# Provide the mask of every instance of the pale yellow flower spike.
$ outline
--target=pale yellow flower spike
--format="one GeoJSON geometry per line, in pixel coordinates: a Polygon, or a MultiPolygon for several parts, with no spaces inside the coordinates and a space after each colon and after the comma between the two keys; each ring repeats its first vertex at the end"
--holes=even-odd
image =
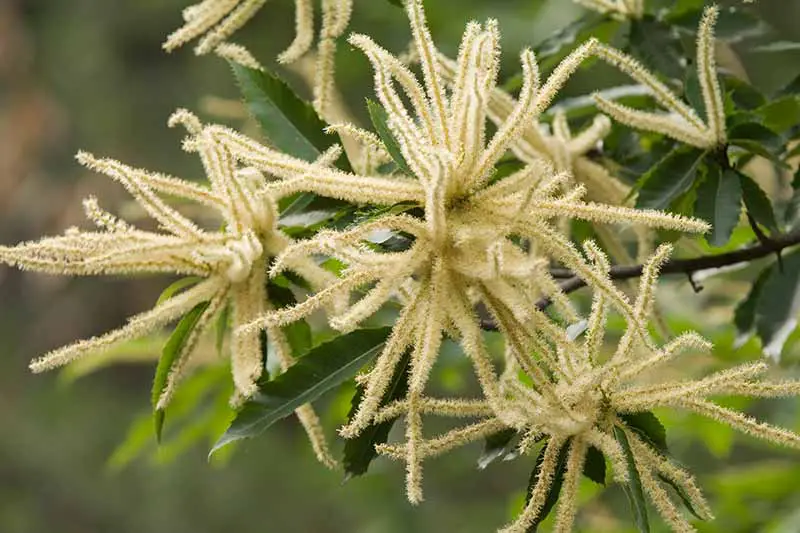
{"type": "Polygon", "coordinates": [[[352,12],[352,0],[322,0],[322,24],[317,54],[314,90],[314,107],[320,115],[327,116],[334,88],[334,81],[336,40],[346,31],[352,12]]]}
{"type": "Polygon", "coordinates": [[[616,18],[625,19],[640,19],[644,14],[644,0],[572,0],[587,8],[604,14],[608,13],[616,18]]]}
{"type": "Polygon", "coordinates": [[[222,58],[249,68],[257,70],[264,70],[264,69],[260,62],[243,46],[232,43],[221,43],[215,50],[215,54],[222,58]]]}
{"type": "MultiPolygon", "coordinates": [[[[209,184],[198,184],[131,167],[110,159],[97,159],[86,153],[78,153],[78,160],[84,165],[107,175],[124,186],[139,204],[162,227],[159,232],[143,231],[101,209],[93,196],[83,202],[87,217],[98,227],[98,231],[69,230],[65,235],[0,248],[0,261],[25,269],[65,275],[102,275],[160,273],[200,276],[202,281],[129,320],[126,325],[111,332],[52,351],[29,365],[34,372],[49,370],[71,362],[85,355],[110,349],[122,342],[153,333],[179,319],[200,304],[207,304],[194,329],[176,358],[156,407],[162,409],[167,406],[181,380],[200,338],[214,323],[226,306],[231,306],[232,327],[236,329],[254,320],[271,307],[265,290],[267,260],[282,253],[292,242],[277,229],[276,202],[264,193],[267,183],[262,174],[252,169],[239,169],[228,147],[216,140],[213,127],[205,126],[189,111],[179,110],[169,120],[171,127],[182,123],[190,133],[183,146],[200,154],[209,184]],[[221,230],[211,231],[201,228],[165,202],[166,195],[195,203],[225,224],[221,230]]],[[[231,365],[236,397],[245,398],[253,394],[264,366],[258,332],[253,335],[237,335],[231,342],[231,365]]],[[[319,460],[328,465],[333,465],[315,415],[308,405],[297,410],[319,460]]],[[[335,277],[310,261],[298,260],[291,264],[317,291],[335,281],[335,277]]],[[[279,328],[269,329],[270,340],[278,346],[278,355],[285,370],[293,361],[279,328]]]]}
{"type": "Polygon", "coordinates": [[[588,445],[598,447],[612,463],[616,479],[624,482],[626,465],[614,432],[616,427],[625,434],[645,492],[658,512],[674,531],[689,532],[694,530],[663,487],[660,478],[672,481],[702,517],[711,518],[709,506],[690,474],[676,466],[629,425],[624,416],[666,407],[682,408],[713,419],[749,435],[783,446],[800,449],[800,434],[757,421],[744,414],[711,402],[707,398],[718,395],[735,395],[764,397],[800,395],[800,382],[764,382],[760,380],[766,369],[764,362],[738,366],[697,380],[671,381],[660,378],[657,370],[683,352],[709,349],[709,343],[694,333],[684,334],[660,349],[648,338],[647,321],[653,311],[653,300],[659,266],[668,258],[669,246],[660,247],[647,264],[639,284],[639,295],[634,305],[620,298],[610,298],[608,289],[599,287],[597,280],[608,280],[608,261],[595,244],[586,242],[585,248],[596,269],[594,279],[586,280],[596,293],[583,339],[572,340],[559,327],[538,328],[559,353],[559,358],[537,356],[551,377],[543,382],[540,371],[528,376],[533,386],[519,379],[519,370],[529,373],[526,365],[512,361],[512,371],[503,374],[504,396],[491,403],[496,418],[523,433],[547,437],[547,446],[534,496],[516,521],[502,531],[523,532],[536,520],[541,510],[541,501],[537,500],[538,490],[547,490],[555,471],[555,456],[566,453],[567,461],[557,509],[555,531],[571,531],[575,517],[578,482],[588,445]],[[600,353],[605,332],[605,312],[610,308],[620,313],[627,321],[626,330],[614,355],[609,359],[600,353]],[[649,376],[641,385],[635,383],[645,372],[649,376]]]}
{"type": "Polygon", "coordinates": [[[635,59],[612,47],[600,43],[594,50],[598,56],[621,70],[650,89],[654,98],[669,111],[668,115],[637,110],[608,100],[596,93],[594,97],[599,109],[619,122],[632,127],[662,134],[684,143],[703,149],[712,149],[723,145],[728,141],[725,127],[724,100],[716,70],[714,38],[714,28],[718,17],[719,9],[715,6],[710,6],[705,9],[698,31],[697,48],[697,70],[705,108],[706,121],[701,120],[693,109],[676,95],[635,59]]]}
{"type": "Polygon", "coordinates": [[[288,64],[297,60],[308,52],[313,44],[314,32],[314,12],[312,0],[295,0],[296,32],[296,37],[289,47],[278,56],[278,63],[288,64]]]}

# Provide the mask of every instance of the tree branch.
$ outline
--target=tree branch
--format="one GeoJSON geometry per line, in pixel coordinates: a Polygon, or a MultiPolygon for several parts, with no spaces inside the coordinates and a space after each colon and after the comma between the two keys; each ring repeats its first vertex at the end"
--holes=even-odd
{"type": "MultiPolygon", "coordinates": [[[[786,234],[761,240],[760,244],[727,253],[703,256],[690,259],[675,259],[667,261],[660,270],[661,275],[682,274],[690,278],[695,273],[706,270],[717,269],[745,262],[749,262],[766,257],[772,254],[778,254],[785,249],[800,244],[800,230],[786,234]]],[[[568,294],[586,286],[586,282],[567,269],[551,269],[551,274],[554,278],[565,280],[560,283],[560,287],[563,292],[568,294]]],[[[614,280],[624,280],[641,277],[644,265],[639,264],[628,266],[615,266],[611,268],[610,277],[614,280]]],[[[542,310],[546,309],[551,303],[550,298],[544,298],[537,302],[537,307],[542,310]]]]}

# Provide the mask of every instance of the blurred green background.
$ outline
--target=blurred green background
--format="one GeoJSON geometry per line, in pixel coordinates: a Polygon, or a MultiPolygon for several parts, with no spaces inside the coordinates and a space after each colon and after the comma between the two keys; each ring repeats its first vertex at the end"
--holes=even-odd
{"type": "MultiPolygon", "coordinates": [[[[126,365],[107,369],[68,385],[55,374],[32,376],[26,362],[52,348],[117,327],[130,315],[151,306],[166,280],[71,279],[25,274],[2,267],[0,274],[0,533],[346,532],[379,533],[418,531],[485,532],[504,524],[519,506],[534,458],[494,464],[482,472],[474,466],[481,448],[470,447],[428,464],[425,503],[414,509],[404,499],[402,466],[380,460],[366,477],[343,484],[341,475],[318,466],[293,418],[277,425],[266,436],[243,444],[226,464],[208,464],[206,443],[197,444],[170,462],[165,453],[148,455],[113,473],[106,463],[136,417],[148,409],[152,365],[126,365]]],[[[159,47],[165,36],[181,23],[182,0],[1,0],[0,17],[0,242],[10,244],[82,224],[81,198],[94,193],[109,208],[125,201],[123,191],[105,178],[85,172],[72,159],[78,148],[180,176],[202,176],[198,161],[180,151],[181,132],[167,130],[166,118],[177,107],[187,107],[215,120],[220,98],[237,98],[225,62],[211,57],[196,58],[188,47],[168,56],[159,47]]],[[[800,454],[770,449],[695,418],[659,412],[668,426],[671,447],[679,459],[696,470],[717,511],[718,521],[697,526],[708,532],[800,532],[800,454]]],[[[504,65],[511,73],[520,47],[535,44],[582,12],[568,0],[429,0],[429,16],[434,35],[444,50],[453,53],[466,20],[497,17],[504,35],[504,65]]],[[[714,288],[743,292],[747,287],[710,279],[706,293],[696,297],[680,284],[670,291],[663,305],[682,318],[671,325],[675,330],[694,325],[718,342],[717,356],[722,363],[759,357],[759,348],[753,341],[734,351],[729,300],[716,300],[714,288]]],[[[272,0],[238,37],[267,64],[293,37],[292,1],[272,0]]],[[[409,37],[402,11],[381,0],[357,0],[352,30],[368,33],[394,51],[404,50],[409,37]]],[[[601,496],[587,483],[581,531],[629,531],[627,512],[620,490],[613,486],[601,496]]],[[[341,46],[339,80],[353,114],[363,117],[362,98],[371,92],[367,62],[347,46],[341,46]]],[[[742,59],[755,84],[768,88],[786,81],[800,70],[800,55],[789,53],[742,59]]],[[[800,41],[800,0],[758,0],[758,8],[783,40],[800,41]]],[[[751,404],[747,411],[797,430],[800,416],[796,400],[751,404]]],[[[345,406],[341,397],[330,397],[320,406],[331,436],[345,406]]],[[[568,89],[579,94],[598,85],[597,77],[582,75],[568,89]]],[[[797,358],[788,357],[781,375],[794,375],[797,358]]],[[[297,73],[287,72],[289,80],[300,82],[297,73]]],[[[697,361],[696,365],[716,365],[719,361],[697,361]]]]}

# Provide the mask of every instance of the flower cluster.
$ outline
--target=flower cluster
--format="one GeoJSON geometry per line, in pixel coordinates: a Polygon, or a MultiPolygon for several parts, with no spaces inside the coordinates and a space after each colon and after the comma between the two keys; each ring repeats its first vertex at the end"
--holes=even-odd
{"type": "MultiPolygon", "coordinates": [[[[62,236],[0,248],[0,261],[28,270],[65,275],[106,275],[152,273],[180,274],[197,277],[199,281],[188,289],[159,303],[151,310],[132,317],[125,326],[103,335],[55,350],[31,363],[31,370],[38,372],[65,365],[82,356],[107,350],[125,341],[157,331],[200,305],[203,310],[195,327],[177,355],[156,407],[161,410],[168,404],[203,333],[221,316],[224,308],[229,305],[233,329],[249,323],[273,307],[266,291],[266,270],[269,259],[282,253],[292,241],[277,229],[276,201],[263,193],[268,182],[256,169],[237,166],[229,150],[213,137],[211,128],[205,127],[188,111],[180,110],[170,118],[170,125],[183,124],[191,134],[184,144],[185,149],[199,153],[210,183],[204,185],[131,167],[110,159],[98,159],[87,153],[78,153],[78,161],[120,183],[159,226],[157,231],[141,230],[101,209],[93,196],[84,202],[87,217],[98,226],[98,231],[82,231],[72,227],[62,236]],[[202,228],[164,201],[164,195],[196,204],[208,210],[222,230],[210,231],[202,228]]],[[[259,331],[233,336],[230,349],[233,380],[239,398],[250,397],[257,389],[256,382],[263,372],[264,364],[259,331]]],[[[333,465],[317,417],[308,405],[296,410],[321,461],[333,465]]],[[[314,288],[321,289],[333,282],[335,277],[311,261],[300,259],[292,265],[314,288]]],[[[287,369],[294,360],[286,337],[280,328],[270,328],[266,330],[282,367],[287,369]]]]}
{"type": "MultiPolygon", "coordinates": [[[[708,351],[712,345],[695,333],[684,333],[660,348],[653,342],[647,328],[653,309],[658,270],[672,248],[666,244],[659,248],[645,266],[635,302],[629,304],[622,295],[612,299],[596,289],[581,341],[568,331],[554,326],[544,314],[538,317],[537,337],[529,345],[510,348],[506,370],[501,378],[504,406],[494,416],[525,434],[521,446],[524,450],[546,439],[541,470],[524,511],[505,531],[523,532],[537,519],[554,480],[559,455],[566,454],[566,464],[554,531],[571,531],[576,512],[578,482],[590,447],[600,450],[612,465],[615,478],[622,483],[630,482],[628,471],[633,466],[647,495],[666,522],[676,531],[695,531],[671,500],[661,482],[672,483],[680,489],[700,516],[710,518],[711,512],[692,476],[677,466],[631,422],[631,418],[659,407],[683,409],[716,420],[751,436],[789,447],[800,448],[800,435],[754,420],[739,412],[718,405],[707,399],[714,396],[785,397],[800,394],[800,382],[766,382],[759,379],[768,368],[764,362],[746,364],[712,374],[701,379],[673,381],[658,377],[657,371],[683,353],[708,351]],[[607,314],[611,309],[625,317],[627,328],[610,355],[603,351],[607,314]],[[542,383],[541,375],[549,377],[542,383]]],[[[594,243],[587,241],[583,247],[598,274],[608,276],[609,260],[594,243]]]]}
{"type": "MultiPolygon", "coordinates": [[[[352,202],[385,205],[406,202],[419,205],[423,214],[418,218],[406,214],[382,216],[344,231],[321,231],[315,238],[289,246],[272,265],[272,275],[288,269],[296,259],[321,254],[334,257],[347,265],[342,280],[293,308],[267,313],[243,331],[286,325],[315,311],[342,290],[353,291],[373,284],[366,294],[344,312],[330,317],[331,326],[348,332],[392,298],[400,298],[402,308],[390,338],[370,373],[360,378],[366,390],[358,411],[340,434],[352,438],[385,416],[379,405],[397,365],[406,350],[412,350],[408,397],[402,406],[406,422],[407,491],[411,502],[421,501],[422,460],[427,446],[422,432],[422,415],[439,403],[424,396],[429,373],[437,357],[444,334],[457,335],[474,368],[489,403],[501,406],[494,369],[482,341],[476,303],[485,304],[508,337],[523,337],[537,314],[535,299],[548,296],[568,318],[576,314],[546,270],[549,259],[556,259],[571,269],[597,281],[598,286],[619,297],[611,284],[598,276],[550,221],[558,216],[607,224],[626,224],[704,232],[705,223],[655,211],[642,211],[583,201],[584,187],[571,187],[561,193],[569,174],[555,171],[548,160],[533,157],[520,171],[497,181],[492,179],[495,165],[548,104],[569,75],[597,44],[590,40],[563,61],[545,83],[540,83],[535,58],[526,50],[521,57],[524,81],[522,95],[491,139],[486,139],[487,108],[497,79],[499,36],[496,22],[468,25],[461,45],[449,95],[438,67],[439,53],[433,45],[419,0],[406,3],[423,77],[423,85],[403,63],[364,35],[351,36],[350,43],[363,50],[375,68],[375,91],[388,116],[388,126],[397,141],[404,167],[389,178],[351,175],[334,170],[307,173],[301,179],[280,179],[266,189],[280,195],[301,191],[331,196],[352,202]],[[407,233],[413,242],[406,251],[385,253],[368,248],[366,238],[378,229],[407,233]],[[408,110],[396,87],[411,104],[408,110]],[[520,246],[515,238],[523,239],[527,246],[520,246]]],[[[239,161],[279,178],[300,170],[280,160],[280,155],[229,130],[217,128],[219,138],[239,161]]],[[[351,131],[363,140],[371,136],[352,125],[339,131],[351,131]]]]}
{"type": "MultiPolygon", "coordinates": [[[[172,397],[204,332],[221,319],[231,332],[230,355],[236,403],[256,395],[265,368],[263,331],[285,372],[296,360],[284,328],[323,309],[332,328],[349,333],[390,302],[399,309],[392,331],[373,365],[356,379],[363,388],[360,403],[339,434],[355,439],[372,426],[402,417],[406,430],[400,442],[380,444],[376,451],[406,464],[406,490],[411,503],[422,502],[423,461],[476,440],[510,428],[522,435],[519,451],[529,453],[541,444],[541,464],[523,513],[504,531],[523,532],[539,521],[557,478],[561,489],[555,531],[571,531],[577,510],[576,493],[587,455],[594,448],[611,463],[616,481],[632,484],[633,474],[665,521],[677,531],[693,531],[662,487],[662,480],[677,487],[701,516],[712,515],[691,474],[676,466],[630,419],[658,407],[674,407],[707,416],[772,443],[800,448],[800,437],[709,401],[718,394],[768,397],[800,395],[800,382],[762,382],[763,362],[739,366],[695,380],[668,381],[652,373],[684,352],[711,348],[698,334],[686,333],[660,347],[648,333],[659,270],[670,254],[671,246],[661,246],[651,255],[654,228],[701,234],[709,228],[703,220],[622,206],[632,191],[590,156],[611,130],[611,119],[708,150],[726,143],[723,102],[714,59],[715,7],[706,9],[697,38],[698,77],[706,112],[705,120],[634,59],[593,39],[577,47],[543,80],[532,51],[521,52],[522,88],[517,99],[497,87],[501,38],[496,20],[467,24],[456,59],[447,58],[435,47],[420,0],[404,1],[421,78],[402,60],[365,35],[350,35],[349,43],[364,53],[374,72],[374,88],[387,126],[376,134],[350,123],[334,124],[328,128],[361,144],[361,158],[350,172],[333,166],[343,150],[336,144],[314,161],[302,160],[220,125],[204,124],[188,111],[178,110],[169,121],[188,130],[183,149],[200,155],[208,183],[195,183],[80,153],[79,162],[118,181],[159,227],[143,230],[101,209],[94,197],[85,200],[86,215],[98,228],[92,232],[71,228],[64,235],[0,248],[0,261],[25,269],[63,275],[172,274],[194,277],[178,292],[114,331],[55,350],[30,364],[34,371],[48,370],[160,329],[194,311],[198,321],[178,353],[156,407],[163,410],[172,397]],[[556,112],[547,128],[542,116],[570,76],[592,54],[615,65],[648,88],[669,114],[639,111],[596,97],[603,114],[574,134],[564,113],[556,112]],[[278,228],[278,201],[300,193],[332,198],[377,211],[343,229],[322,229],[306,240],[293,240],[278,228]],[[429,376],[447,336],[458,343],[471,364],[482,392],[479,398],[438,398],[430,394],[429,376]],[[635,302],[613,283],[608,255],[592,240],[577,249],[566,228],[574,220],[591,222],[603,246],[616,262],[632,260],[616,229],[631,228],[638,238],[637,256],[646,258],[635,302]],[[594,291],[591,311],[585,321],[549,271],[556,264],[566,267],[594,291]],[[273,304],[269,290],[270,278],[290,271],[308,283],[309,297],[287,308],[273,304]],[[482,328],[488,320],[504,335],[505,361],[495,361],[485,345],[482,328]],[[405,355],[410,362],[407,393],[389,404],[383,401],[405,355]],[[426,435],[426,416],[472,419],[470,423],[436,436],[426,435]],[[606,321],[612,311],[625,319],[625,332],[607,354],[606,321]],[[168,198],[196,204],[208,215],[200,225],[168,202],[168,198]],[[375,232],[389,232],[405,245],[388,250],[374,243],[375,232]],[[320,257],[335,258],[342,267],[336,275],[320,265],[320,257]],[[520,167],[503,173],[502,162],[510,153],[520,167]],[[542,300],[553,304],[554,315],[543,312],[542,300]]],[[[246,50],[225,41],[261,8],[265,0],[205,0],[184,11],[185,25],[167,39],[167,50],[199,37],[198,54],[212,51],[253,68],[262,68],[246,50]]],[[[317,65],[316,110],[323,110],[331,92],[334,46],[350,20],[351,0],[323,0],[317,65]]],[[[314,37],[312,1],[297,0],[297,38],[279,59],[289,63],[309,51],[314,37]]],[[[306,404],[296,410],[319,460],[333,466],[315,411],[306,404]]],[[[641,18],[644,0],[579,0],[588,7],[624,18],[641,18]]]]}

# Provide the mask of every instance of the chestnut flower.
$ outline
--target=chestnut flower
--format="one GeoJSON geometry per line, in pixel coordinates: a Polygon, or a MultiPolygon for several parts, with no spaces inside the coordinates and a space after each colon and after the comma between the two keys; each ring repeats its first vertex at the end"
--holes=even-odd
{"type": "MultiPolygon", "coordinates": [[[[277,257],[270,274],[276,275],[300,258],[320,254],[337,258],[346,265],[340,281],[294,307],[265,314],[240,330],[245,336],[263,327],[283,326],[310,314],[341,292],[371,287],[344,312],[330,316],[331,325],[342,331],[351,330],[386,303],[398,297],[403,305],[389,338],[373,369],[360,380],[366,385],[363,400],[351,421],[340,430],[343,436],[353,438],[382,416],[379,403],[405,350],[412,350],[409,389],[404,409],[406,424],[407,493],[412,503],[422,500],[421,477],[425,446],[421,418],[433,401],[423,394],[445,332],[459,339],[491,404],[501,401],[493,366],[483,344],[479,319],[474,310],[476,302],[499,302],[494,318],[513,335],[522,335],[527,325],[513,325],[507,320],[511,315],[526,323],[534,311],[536,298],[549,295],[566,317],[576,313],[545,269],[551,257],[577,272],[592,277],[593,271],[569,242],[549,221],[560,217],[696,231],[708,229],[704,222],[655,211],[636,210],[582,201],[583,187],[558,192],[568,177],[538,160],[504,179],[493,180],[495,166],[524,130],[548,105],[565,81],[597,43],[589,41],[567,57],[541,85],[534,55],[528,50],[521,54],[524,81],[521,99],[491,139],[486,138],[488,103],[496,83],[499,54],[499,32],[495,21],[468,24],[461,45],[453,89],[448,95],[420,0],[405,2],[423,75],[423,83],[398,59],[364,35],[353,35],[349,42],[365,52],[375,71],[375,91],[388,116],[388,126],[398,145],[403,169],[388,177],[355,175],[332,169],[323,171],[289,158],[229,130],[216,128],[216,135],[239,161],[281,179],[265,188],[278,196],[303,190],[356,203],[389,206],[403,201],[420,207],[421,216],[406,214],[381,216],[343,231],[322,231],[312,239],[292,245],[277,257]],[[413,242],[405,251],[384,253],[371,249],[365,242],[376,229],[406,233],[413,242]],[[412,106],[408,110],[397,88],[412,106]]],[[[377,137],[352,126],[336,128],[349,131],[366,143],[383,143],[377,137]]]]}
{"type": "MultiPolygon", "coordinates": [[[[208,186],[131,167],[110,159],[99,159],[82,152],[76,157],[81,164],[106,175],[123,185],[136,201],[159,226],[157,231],[141,230],[101,209],[93,196],[84,202],[87,217],[99,227],[97,231],[70,229],[62,236],[0,248],[0,261],[28,270],[63,275],[136,275],[144,273],[178,274],[203,278],[197,284],[158,304],[151,310],[131,317],[126,325],[106,334],[59,348],[32,362],[31,370],[39,372],[59,367],[88,354],[107,350],[121,343],[159,330],[203,303],[205,307],[189,337],[178,353],[156,407],[161,410],[169,403],[200,338],[214,323],[226,306],[230,306],[232,329],[247,324],[273,308],[266,290],[266,276],[269,259],[283,252],[292,241],[277,229],[277,208],[273,199],[263,193],[267,183],[263,175],[253,168],[238,168],[228,149],[216,141],[207,127],[187,111],[179,110],[170,118],[170,125],[183,124],[191,132],[183,147],[199,153],[209,180],[208,186]],[[163,194],[199,205],[224,224],[222,229],[211,231],[203,229],[164,201],[163,194]]],[[[230,350],[233,380],[238,398],[251,396],[257,389],[256,382],[264,370],[259,332],[233,336],[230,350]]],[[[310,404],[297,409],[297,415],[305,427],[318,458],[327,465],[335,464],[328,451],[318,419],[310,404]]],[[[291,266],[320,290],[336,278],[309,260],[299,259],[291,266]]],[[[294,363],[291,348],[280,327],[268,327],[266,333],[284,370],[294,363]]]]}

